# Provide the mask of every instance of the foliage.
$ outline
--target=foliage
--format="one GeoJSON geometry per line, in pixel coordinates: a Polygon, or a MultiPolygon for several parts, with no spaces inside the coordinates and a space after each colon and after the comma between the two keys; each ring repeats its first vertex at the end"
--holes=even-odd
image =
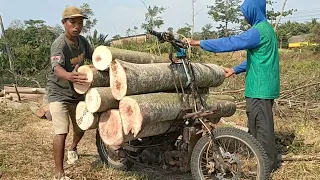
{"type": "Polygon", "coordinates": [[[147,9],[147,12],[145,14],[145,23],[142,24],[141,27],[143,29],[146,31],[150,30],[148,29],[160,28],[164,23],[164,21],[161,16],[162,13],[165,12],[166,9],[164,7],[152,6],[154,7],[149,6],[147,9]]]}
{"type": "MultiPolygon", "coordinates": [[[[269,7],[267,10],[266,15],[267,13],[267,19],[271,22],[269,23],[274,24],[281,14],[281,12],[279,11],[275,11],[273,7],[273,5],[277,3],[276,1],[268,0],[267,0],[267,4],[269,7]]],[[[296,11],[298,10],[295,9],[291,9],[287,11],[285,11],[282,13],[282,17],[287,17],[285,16],[291,15],[296,11]]]]}
{"type": "Polygon", "coordinates": [[[83,3],[80,7],[80,8],[87,17],[88,19],[85,20],[84,26],[82,32],[83,33],[88,33],[90,34],[91,29],[97,24],[98,20],[96,18],[92,18],[94,17],[94,13],[89,4],[87,3],[83,3]]]}
{"type": "MultiPolygon", "coordinates": [[[[5,34],[7,38],[13,57],[15,66],[15,71],[20,74],[24,74],[29,75],[41,70],[47,66],[49,61],[51,44],[57,36],[54,31],[51,30],[55,28],[49,26],[45,24],[45,21],[41,20],[29,20],[22,23],[24,24],[20,23],[19,26],[12,26],[5,30],[5,34]]],[[[0,68],[3,70],[8,68],[9,64],[7,56],[7,52],[5,46],[3,37],[0,40],[0,58],[3,60],[0,68]]]]}
{"type": "Polygon", "coordinates": [[[234,24],[235,22],[237,25],[240,21],[239,16],[241,16],[240,11],[240,0],[216,0],[214,5],[207,7],[210,9],[208,13],[216,22],[221,22],[219,26],[217,28],[219,31],[220,36],[224,35],[225,36],[229,36],[229,30],[230,32],[229,26],[230,24],[234,24]]]}
{"type": "Polygon", "coordinates": [[[202,29],[201,35],[201,39],[210,39],[215,38],[217,37],[217,33],[216,32],[212,30],[213,26],[212,24],[207,24],[203,26],[202,29]]]}
{"type": "Polygon", "coordinates": [[[98,46],[103,45],[110,45],[110,41],[108,40],[107,39],[108,35],[100,34],[99,35],[97,30],[95,30],[93,34],[94,35],[88,36],[87,37],[87,38],[92,48],[94,49],[98,46]]]}

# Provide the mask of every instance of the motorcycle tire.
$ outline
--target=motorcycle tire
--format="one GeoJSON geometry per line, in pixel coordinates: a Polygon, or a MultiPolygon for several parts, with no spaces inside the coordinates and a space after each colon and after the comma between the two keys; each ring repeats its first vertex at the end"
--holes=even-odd
{"type": "MultiPolygon", "coordinates": [[[[220,128],[216,129],[212,132],[215,139],[219,140],[219,138],[230,138],[235,139],[244,143],[253,153],[257,159],[258,163],[259,172],[257,172],[257,180],[269,180],[269,172],[268,158],[266,153],[264,149],[260,143],[252,136],[248,133],[244,131],[239,129],[226,127],[227,128],[220,128]]],[[[191,163],[190,161],[191,171],[192,175],[195,180],[204,180],[206,179],[203,174],[201,167],[201,161],[203,153],[208,146],[210,141],[210,135],[205,135],[199,139],[194,148],[191,157],[191,163]]],[[[214,179],[216,178],[211,178],[214,179]]]]}
{"type": "Polygon", "coordinates": [[[99,156],[103,163],[104,163],[113,168],[121,170],[129,170],[133,165],[133,163],[125,158],[122,158],[114,155],[110,156],[110,153],[108,149],[105,145],[99,134],[99,130],[97,128],[96,135],[96,143],[97,149],[99,156]]]}

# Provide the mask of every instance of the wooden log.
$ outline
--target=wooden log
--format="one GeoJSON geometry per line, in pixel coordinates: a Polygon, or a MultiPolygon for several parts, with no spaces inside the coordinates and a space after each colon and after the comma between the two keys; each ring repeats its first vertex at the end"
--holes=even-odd
{"type": "Polygon", "coordinates": [[[76,108],[76,122],[80,129],[85,130],[93,129],[97,129],[98,127],[99,115],[101,115],[97,113],[95,114],[91,113],[87,111],[86,104],[86,103],[82,101],[80,102],[79,102],[76,108]]]}
{"type": "Polygon", "coordinates": [[[108,145],[115,146],[119,145],[123,143],[123,136],[122,121],[120,115],[119,110],[115,109],[112,109],[102,113],[99,119],[99,132],[100,136],[104,143],[108,145]]]}
{"type": "Polygon", "coordinates": [[[119,59],[128,62],[140,64],[157,63],[159,63],[170,62],[169,58],[165,57],[157,56],[147,53],[116,48],[112,47],[102,46],[98,46],[94,51],[92,61],[95,68],[99,70],[104,71],[108,69],[113,59],[119,59]]]}
{"type": "MultiPolygon", "coordinates": [[[[17,87],[18,92],[24,94],[45,94],[46,92],[45,88],[40,88],[24,87],[17,87]]],[[[12,93],[16,93],[15,87],[11,86],[4,86],[4,93],[7,94],[12,93]]]]}
{"type": "Polygon", "coordinates": [[[85,94],[89,89],[91,87],[107,87],[110,85],[109,80],[109,76],[108,72],[105,72],[99,71],[91,65],[84,65],[80,67],[79,66],[78,72],[81,72],[86,74],[88,83],[85,83],[81,85],[76,83],[73,83],[74,89],[77,93],[81,94],[85,94]]]}
{"type": "Polygon", "coordinates": [[[31,112],[33,112],[33,114],[40,118],[44,118],[45,117],[45,113],[46,113],[44,109],[43,108],[38,106],[34,104],[29,104],[29,109],[30,107],[31,112]]]}
{"type": "MultiPolygon", "coordinates": [[[[125,97],[120,101],[119,106],[120,115],[121,115],[124,133],[126,135],[132,132],[135,136],[139,133],[142,128],[151,122],[155,122],[172,120],[182,117],[178,117],[181,111],[181,107],[179,97],[174,93],[151,93],[147,94],[135,95],[125,97]]],[[[214,119],[222,117],[230,117],[235,113],[236,109],[236,104],[231,101],[233,101],[233,97],[225,95],[202,95],[205,105],[209,108],[216,107],[217,109],[216,114],[210,116],[210,119],[214,119]]]]}
{"type": "MultiPolygon", "coordinates": [[[[34,100],[42,97],[42,94],[25,94],[19,93],[21,100],[34,100]]],[[[13,100],[17,100],[18,99],[18,95],[15,93],[8,93],[10,94],[6,94],[5,98],[13,100]]]]}
{"type": "Polygon", "coordinates": [[[92,113],[101,112],[102,112],[106,111],[110,109],[118,109],[119,105],[119,101],[118,101],[112,96],[110,87],[98,87],[94,88],[91,88],[87,93],[85,99],[85,103],[86,101],[88,111],[92,113]]]}
{"type": "MultiPolygon", "coordinates": [[[[123,142],[126,142],[134,140],[140,138],[148,137],[153,136],[159,135],[172,132],[176,130],[177,126],[174,126],[175,121],[174,120],[170,121],[166,121],[151,123],[144,127],[137,135],[130,133],[128,135],[124,135],[123,140],[123,142]]],[[[179,121],[178,119],[177,121],[179,121]]]]}
{"type": "MultiPolygon", "coordinates": [[[[169,63],[147,64],[135,64],[122,61],[118,60],[113,60],[109,71],[110,79],[110,86],[112,89],[112,93],[116,100],[121,100],[125,96],[137,94],[168,91],[175,90],[174,78],[180,76],[185,89],[186,87],[187,78],[182,64],[174,65],[177,72],[176,76],[172,74],[171,68],[169,63]]],[[[206,64],[194,63],[193,67],[195,74],[196,83],[200,88],[207,87],[216,87],[221,85],[224,81],[225,77],[223,69],[221,67],[214,64],[206,64]]],[[[179,78],[175,78],[179,89],[180,87],[179,82],[179,78]]]]}

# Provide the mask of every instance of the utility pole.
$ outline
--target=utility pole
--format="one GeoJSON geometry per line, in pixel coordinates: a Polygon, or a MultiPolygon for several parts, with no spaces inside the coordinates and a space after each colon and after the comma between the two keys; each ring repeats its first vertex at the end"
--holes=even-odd
{"type": "Polygon", "coordinates": [[[198,0],[192,0],[192,25],[191,36],[191,40],[193,37],[195,25],[195,14],[196,16],[195,11],[195,2],[198,0]]]}

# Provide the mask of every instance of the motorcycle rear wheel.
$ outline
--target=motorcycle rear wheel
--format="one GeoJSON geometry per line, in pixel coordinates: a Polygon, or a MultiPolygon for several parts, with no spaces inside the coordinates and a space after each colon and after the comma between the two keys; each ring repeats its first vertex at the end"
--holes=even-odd
{"type": "Polygon", "coordinates": [[[96,143],[97,149],[99,156],[103,163],[104,163],[113,168],[121,170],[129,170],[133,165],[133,163],[125,158],[122,158],[115,154],[110,151],[101,138],[99,132],[99,131],[97,128],[96,135],[96,143]]]}

